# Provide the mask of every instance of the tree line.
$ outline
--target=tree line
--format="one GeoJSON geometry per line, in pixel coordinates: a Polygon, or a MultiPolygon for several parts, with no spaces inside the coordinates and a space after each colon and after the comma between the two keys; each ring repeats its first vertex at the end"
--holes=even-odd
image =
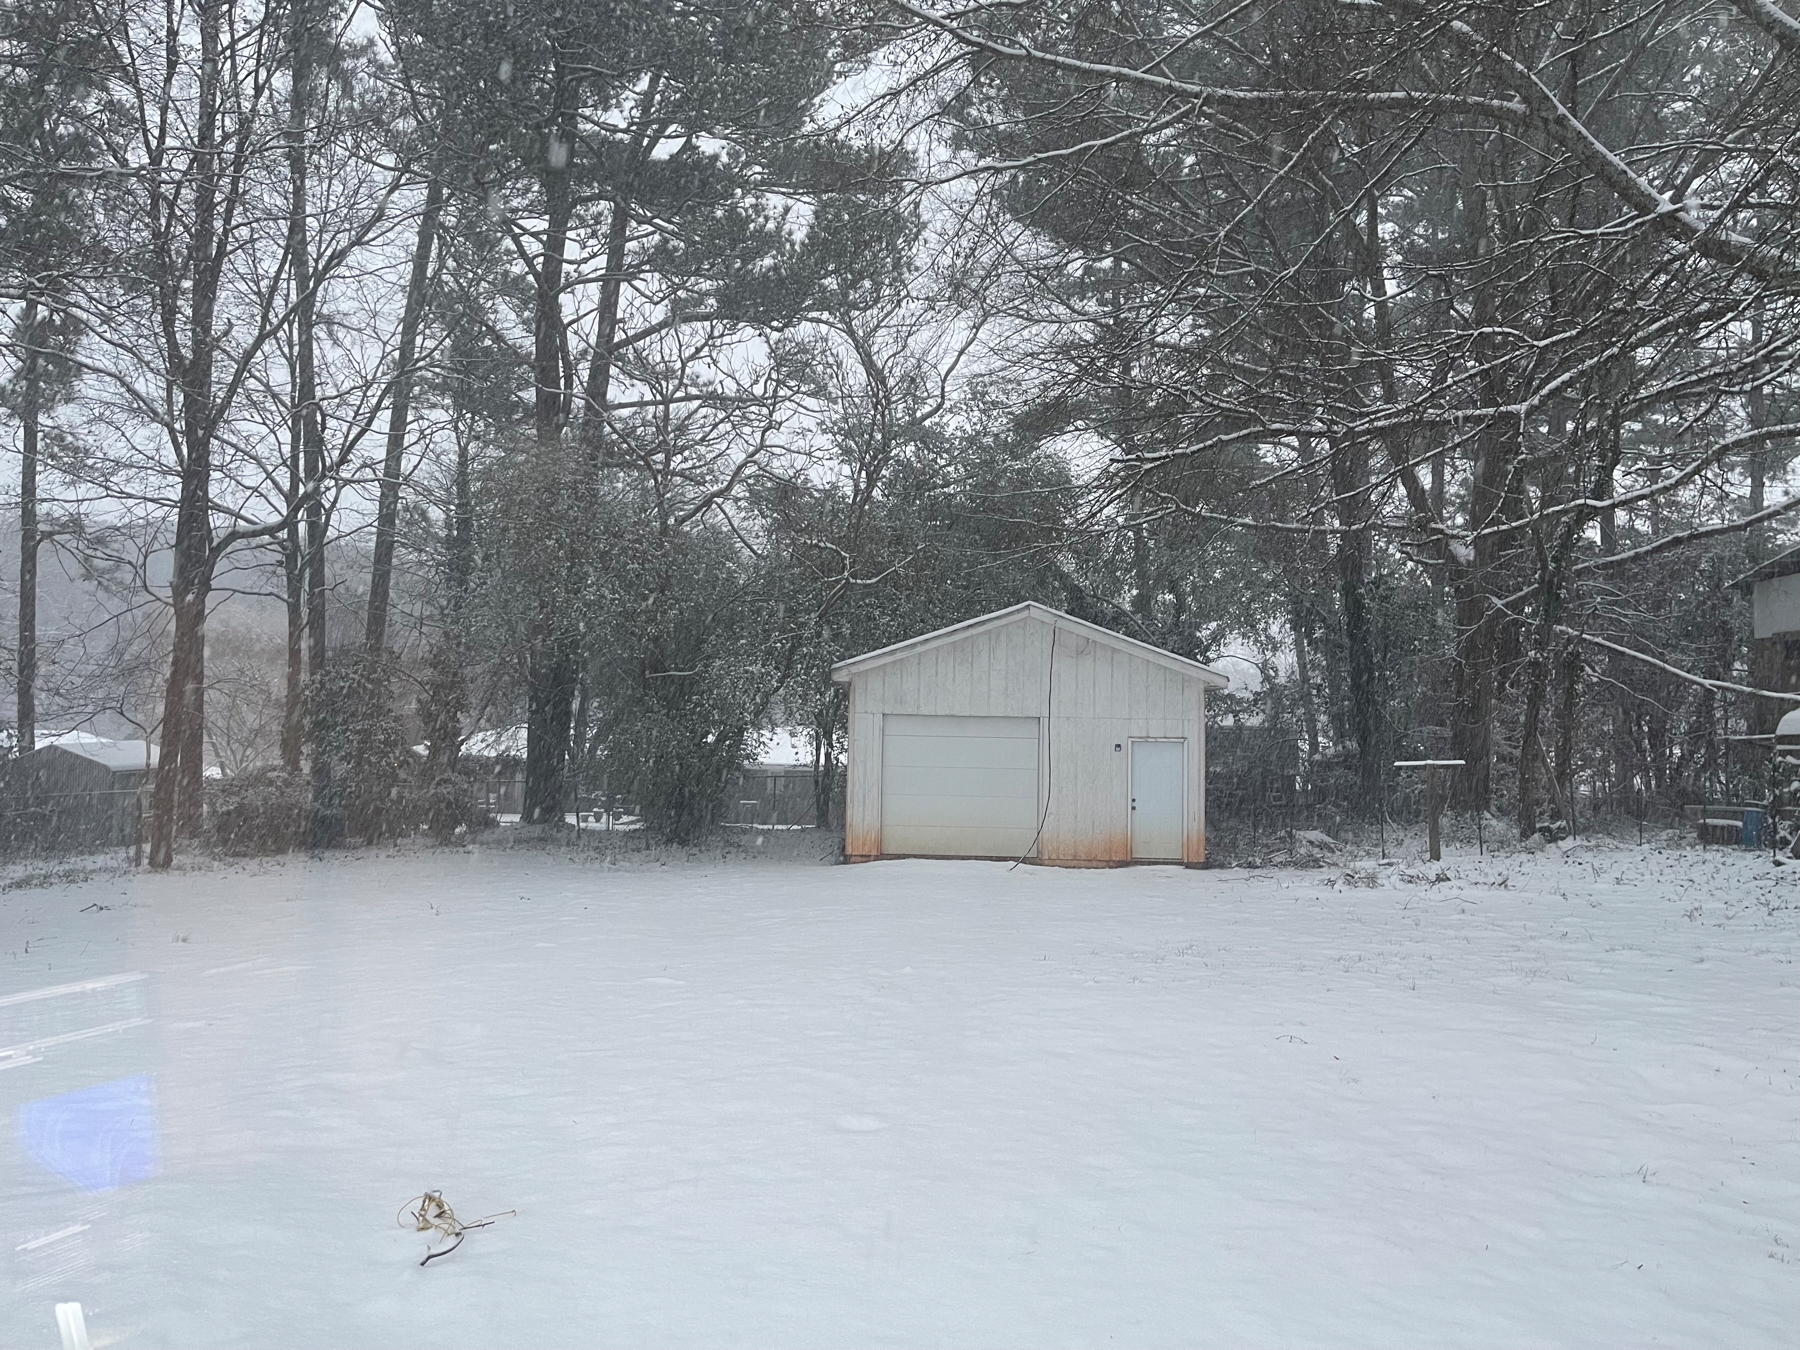
{"type": "Polygon", "coordinates": [[[19,0],[0,23],[0,301],[6,305],[4,411],[19,457],[16,746],[101,696],[160,745],[149,840],[155,867],[201,828],[222,681],[208,666],[209,627],[252,594],[285,615],[267,757],[306,788],[313,844],[380,833],[414,737],[428,750],[414,777],[458,797],[461,743],[478,725],[525,724],[525,820],[552,823],[601,783],[676,837],[704,830],[732,776],[775,720],[811,730],[827,807],[844,725],[832,661],[1029,597],[1185,654],[1255,670],[1223,712],[1294,740],[1308,782],[1351,810],[1379,803],[1396,757],[1461,757],[1458,804],[1511,811],[1520,826],[1740,790],[1782,701],[1756,692],[1744,608],[1726,583],[1785,548],[1794,508],[1798,19],[1774,0],[1269,0],[655,3],[19,0]],[[37,634],[38,566],[49,548],[101,588],[158,689],[82,644],[46,648],[37,634]]]}

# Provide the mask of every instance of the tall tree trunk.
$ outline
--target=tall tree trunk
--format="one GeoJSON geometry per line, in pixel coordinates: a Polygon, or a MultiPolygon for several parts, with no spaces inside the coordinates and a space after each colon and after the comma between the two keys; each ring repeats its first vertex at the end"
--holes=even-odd
{"type": "Polygon", "coordinates": [[[1454,806],[1486,811],[1491,798],[1492,720],[1497,690],[1497,659],[1499,617],[1488,608],[1487,598],[1472,577],[1457,581],[1455,606],[1456,640],[1450,734],[1451,757],[1462,759],[1466,767],[1452,778],[1451,798],[1454,806]]]}
{"type": "MultiPolygon", "coordinates": [[[[1486,811],[1491,801],[1494,746],[1492,721],[1503,687],[1502,672],[1517,645],[1517,635],[1508,631],[1506,614],[1492,603],[1492,597],[1514,572],[1516,546],[1491,535],[1475,539],[1472,563],[1456,581],[1457,646],[1455,656],[1455,700],[1451,724],[1452,757],[1463,759],[1468,767],[1453,778],[1452,805],[1486,811]]],[[[1469,525],[1476,529],[1500,522],[1516,504],[1511,491],[1512,468],[1520,451],[1516,429],[1490,425],[1477,437],[1469,525]]],[[[1495,407],[1508,394],[1498,375],[1491,373],[1482,388],[1495,407]]]]}
{"type": "Polygon", "coordinates": [[[837,691],[842,686],[835,686],[814,711],[812,730],[815,742],[814,787],[815,826],[821,830],[832,827],[831,811],[836,779],[836,760],[833,751],[832,737],[842,704],[842,698],[837,691]]]}
{"type": "Polygon", "coordinates": [[[576,142],[573,109],[558,118],[546,141],[544,166],[541,174],[546,216],[543,245],[538,260],[534,301],[533,373],[534,377],[534,439],[539,454],[549,456],[559,449],[568,414],[568,390],[563,357],[566,336],[562,297],[569,229],[573,209],[572,165],[576,142]]]}
{"type": "MultiPolygon", "coordinates": [[[[1554,637],[1554,621],[1559,609],[1559,566],[1547,560],[1540,562],[1540,619],[1533,648],[1526,660],[1524,702],[1517,770],[1517,824],[1521,841],[1537,832],[1538,799],[1537,792],[1541,760],[1547,765],[1541,731],[1551,672],[1550,645],[1554,637]]],[[[1560,504],[1567,499],[1565,466],[1568,453],[1568,405],[1559,399],[1548,410],[1548,436],[1557,453],[1541,467],[1539,505],[1560,504]]]]}
{"type": "MultiPolygon", "coordinates": [[[[1505,616],[1490,603],[1501,580],[1494,575],[1504,556],[1494,537],[1477,537],[1472,556],[1452,571],[1456,634],[1450,730],[1451,757],[1464,760],[1466,767],[1451,777],[1450,806],[1487,811],[1492,799],[1493,719],[1500,692],[1505,616]]],[[[1471,269],[1472,303],[1469,326],[1477,330],[1500,322],[1501,299],[1511,279],[1488,266],[1493,252],[1488,184],[1506,173],[1502,167],[1481,162],[1486,148],[1479,137],[1467,134],[1460,140],[1458,234],[1464,265],[1471,269]]],[[[1512,463],[1516,457],[1516,437],[1490,423],[1474,436],[1466,529],[1477,530],[1500,520],[1512,463]]],[[[1492,361],[1478,386],[1480,402],[1489,407],[1501,406],[1509,391],[1492,361]]]]}
{"type": "MultiPolygon", "coordinates": [[[[286,634],[285,689],[281,745],[283,767],[298,774],[303,764],[305,674],[304,670],[305,618],[304,598],[305,560],[299,521],[293,518],[282,535],[281,554],[285,586],[286,634]]],[[[303,482],[300,419],[296,397],[292,418],[286,505],[290,513],[298,507],[303,482]]]]}
{"type": "Polygon", "coordinates": [[[281,749],[283,768],[296,774],[302,770],[305,738],[305,556],[299,515],[304,484],[304,428],[297,374],[290,363],[290,408],[285,507],[290,517],[281,538],[286,626],[285,681],[281,749]]]}
{"type": "MultiPolygon", "coordinates": [[[[187,347],[185,355],[171,349],[168,358],[179,374],[182,446],[185,454],[178,493],[171,592],[173,628],[170,671],[164,694],[160,754],[152,796],[150,866],[166,870],[172,863],[177,828],[193,829],[202,818],[205,620],[212,565],[210,487],[216,306],[221,260],[215,256],[220,183],[219,106],[222,14],[227,0],[194,0],[201,56],[193,141],[193,197],[190,209],[187,347]]],[[[158,284],[177,289],[181,279],[164,275],[158,284]]]]}
{"type": "Polygon", "coordinates": [[[1565,649],[1562,660],[1562,688],[1555,762],[1555,772],[1565,810],[1565,819],[1572,835],[1577,831],[1575,799],[1575,725],[1580,676],[1582,669],[1581,655],[1577,644],[1571,642],[1565,649]]]}
{"type": "Polygon", "coordinates": [[[1290,630],[1294,644],[1296,663],[1295,674],[1307,747],[1307,767],[1309,775],[1317,764],[1320,752],[1320,735],[1315,696],[1313,688],[1309,647],[1310,624],[1302,603],[1296,596],[1290,600],[1289,614],[1290,630]]]}
{"type": "MultiPolygon", "coordinates": [[[[576,682],[579,674],[578,663],[569,649],[572,641],[560,632],[548,632],[542,647],[533,651],[528,685],[527,759],[521,819],[528,824],[553,824],[562,822],[566,799],[566,783],[576,682]]],[[[546,617],[544,627],[548,631],[556,620],[546,617]]]]}
{"type": "Polygon", "coordinates": [[[418,341],[428,299],[430,260],[443,199],[442,179],[434,174],[429,183],[414,247],[401,325],[378,505],[364,644],[372,658],[385,649],[398,509],[418,341]]]}
{"type": "Polygon", "coordinates": [[[587,748],[592,732],[591,724],[592,708],[592,672],[578,656],[575,663],[576,679],[574,694],[573,721],[570,755],[570,770],[566,777],[565,794],[565,809],[579,818],[580,800],[579,794],[588,760],[587,748]]]}
{"type": "MultiPolygon", "coordinates": [[[[1602,557],[1617,553],[1617,508],[1607,507],[1600,512],[1598,522],[1599,551],[1602,557]]],[[[1620,454],[1622,429],[1620,414],[1615,409],[1608,414],[1606,433],[1609,447],[1603,451],[1609,464],[1616,465],[1620,454]]],[[[1600,476],[1597,485],[1601,500],[1610,499],[1616,492],[1616,480],[1614,471],[1607,467],[1600,476]]]]}
{"type": "Polygon", "coordinates": [[[583,431],[591,459],[596,467],[603,458],[606,414],[609,406],[627,252],[630,204],[623,194],[617,194],[610,205],[605,273],[599,298],[598,326],[584,391],[583,431]]]}
{"type": "Polygon", "coordinates": [[[456,454],[453,489],[453,512],[448,542],[450,546],[449,575],[454,613],[460,617],[466,604],[474,573],[473,532],[473,486],[469,438],[459,428],[456,438],[456,454]]]}
{"type": "Polygon", "coordinates": [[[1130,611],[1146,624],[1151,618],[1155,597],[1155,590],[1149,541],[1140,515],[1141,505],[1135,496],[1131,507],[1133,517],[1130,526],[1132,558],[1132,591],[1129,602],[1130,611]]]}
{"type": "Polygon", "coordinates": [[[210,598],[210,563],[208,559],[206,582],[200,588],[194,611],[195,632],[188,674],[183,726],[183,745],[180,766],[181,779],[177,820],[180,837],[192,839],[201,836],[204,824],[204,752],[206,741],[205,697],[206,685],[205,625],[210,598]]]}
{"type": "MultiPolygon", "coordinates": [[[[611,200],[604,274],[599,301],[598,328],[583,391],[583,410],[579,430],[586,451],[588,471],[579,490],[597,493],[600,469],[606,458],[606,418],[609,405],[627,249],[630,205],[622,186],[611,200]]],[[[566,696],[574,706],[574,731],[568,744],[563,793],[564,809],[577,809],[580,785],[587,775],[589,761],[591,677],[578,636],[569,635],[566,665],[556,668],[552,679],[575,679],[579,688],[554,691],[549,702],[552,717],[566,696]]],[[[573,556],[568,561],[572,593],[579,593],[584,560],[573,556]]],[[[651,77],[649,99],[653,99],[661,78],[660,71],[651,77]]],[[[527,796],[531,797],[529,762],[527,796]]]]}
{"type": "Polygon", "coordinates": [[[1537,829],[1537,799],[1538,761],[1541,756],[1539,730],[1544,696],[1547,690],[1549,670],[1547,656],[1541,650],[1533,652],[1527,663],[1522,726],[1519,750],[1517,806],[1517,822],[1520,840],[1528,839],[1537,829]]]}
{"type": "MultiPolygon", "coordinates": [[[[599,491],[599,470],[606,458],[606,434],[626,266],[632,202],[636,187],[636,175],[653,146],[650,132],[664,75],[660,69],[650,74],[637,106],[637,128],[629,154],[616,169],[609,208],[605,269],[599,298],[597,330],[584,388],[580,436],[586,448],[589,472],[581,485],[584,492],[599,491]]],[[[570,746],[564,795],[573,806],[588,771],[590,755],[589,706],[592,695],[591,673],[585,671],[585,655],[578,639],[572,639],[573,649],[567,653],[567,678],[580,681],[575,735],[570,746]]],[[[570,559],[572,589],[579,593],[583,559],[570,559]]],[[[563,694],[559,690],[555,701],[560,704],[563,694]]]]}
{"type": "Polygon", "coordinates": [[[304,493],[305,605],[309,685],[314,703],[307,718],[312,806],[308,844],[319,848],[339,842],[339,816],[334,795],[334,739],[325,733],[325,718],[343,716],[346,710],[326,707],[324,681],[327,673],[325,452],[316,378],[315,330],[317,303],[311,263],[308,146],[316,38],[311,0],[296,0],[291,19],[291,79],[288,134],[290,193],[288,243],[295,295],[293,338],[295,370],[295,412],[299,419],[304,493]]]}
{"type": "Polygon", "coordinates": [[[37,350],[39,305],[33,298],[25,306],[21,326],[27,346],[23,367],[24,403],[20,411],[22,427],[20,498],[20,547],[18,585],[17,696],[16,709],[17,754],[26,754],[35,749],[37,647],[36,624],[37,615],[39,534],[37,482],[40,448],[41,387],[41,364],[37,350]]]}
{"type": "MultiPolygon", "coordinates": [[[[570,400],[564,362],[565,320],[561,304],[565,259],[573,202],[571,171],[576,146],[573,80],[562,75],[558,93],[565,104],[547,137],[542,178],[546,217],[544,242],[537,266],[533,351],[535,444],[545,482],[563,482],[560,460],[570,400]]],[[[564,812],[575,688],[580,662],[570,617],[555,596],[561,577],[543,577],[527,655],[527,747],[521,821],[528,824],[560,823],[564,812]]],[[[553,540],[549,551],[551,572],[558,573],[575,562],[565,540],[553,540]]]]}
{"type": "MultiPolygon", "coordinates": [[[[1748,461],[1749,493],[1748,512],[1753,515],[1764,509],[1766,492],[1767,444],[1758,441],[1749,452],[1748,461]]],[[[1760,370],[1747,398],[1748,423],[1753,430],[1769,426],[1765,376],[1760,370]]],[[[1751,527],[1747,540],[1747,560],[1752,567],[1759,565],[1767,557],[1767,525],[1759,524],[1751,527]]],[[[1764,333],[1761,310],[1752,313],[1750,340],[1753,349],[1761,349],[1764,333]]]]}
{"type": "Polygon", "coordinates": [[[426,682],[417,706],[428,747],[425,780],[434,784],[444,775],[454,772],[460,754],[463,717],[467,709],[467,684],[463,669],[463,622],[472,570],[470,551],[472,512],[469,443],[460,410],[452,415],[455,440],[455,466],[453,476],[453,500],[445,523],[443,564],[447,580],[447,595],[441,625],[432,642],[427,658],[426,682]]]}
{"type": "Polygon", "coordinates": [[[186,549],[176,553],[176,579],[172,587],[173,634],[170,673],[165,689],[161,727],[161,746],[152,793],[151,845],[148,864],[154,869],[167,869],[172,863],[183,786],[182,761],[188,744],[187,723],[191,715],[190,686],[204,675],[197,667],[196,655],[203,640],[204,593],[197,593],[186,549]]]}
{"type": "Polygon", "coordinates": [[[621,304],[623,298],[632,201],[636,189],[635,176],[652,147],[650,134],[664,72],[657,70],[651,73],[637,108],[638,127],[624,173],[614,183],[610,202],[605,269],[599,299],[598,326],[584,391],[583,433],[595,466],[604,458],[604,433],[614,367],[621,304]]]}
{"type": "Polygon", "coordinates": [[[1342,441],[1329,447],[1330,467],[1339,520],[1345,531],[1336,536],[1335,563],[1338,574],[1349,693],[1349,732],[1357,747],[1358,775],[1366,806],[1377,803],[1384,774],[1382,724],[1373,621],[1368,600],[1369,536],[1367,522],[1368,463],[1362,444],[1342,441]]]}
{"type": "MultiPolygon", "coordinates": [[[[1526,668],[1525,702],[1518,765],[1518,824],[1521,840],[1529,837],[1536,829],[1537,796],[1536,789],[1540,768],[1549,772],[1552,767],[1543,746],[1541,731],[1544,701],[1549,689],[1553,649],[1557,643],[1557,628],[1566,605],[1569,567],[1582,527],[1577,517],[1569,516],[1557,528],[1552,542],[1539,556],[1539,615],[1526,668]]],[[[1554,772],[1545,774],[1567,825],[1571,816],[1562,784],[1554,772]]],[[[1597,468],[1597,479],[1611,476],[1616,465],[1605,458],[1597,468]]],[[[1573,687],[1565,692],[1565,715],[1573,715],[1573,687]]],[[[1547,485],[1544,496],[1548,498],[1554,489],[1547,485]]]]}

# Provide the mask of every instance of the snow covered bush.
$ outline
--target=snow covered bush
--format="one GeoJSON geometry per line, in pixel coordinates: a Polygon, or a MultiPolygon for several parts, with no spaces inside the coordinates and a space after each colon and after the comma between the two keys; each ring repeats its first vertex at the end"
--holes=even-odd
{"type": "Polygon", "coordinates": [[[423,793],[425,822],[434,840],[442,845],[453,842],[460,831],[466,834],[491,826],[494,822],[489,814],[475,804],[475,781],[466,773],[448,772],[437,775],[425,788],[423,793]]]}
{"type": "Polygon", "coordinates": [[[310,785],[305,777],[278,767],[251,770],[238,776],[207,782],[207,837],[212,846],[224,853],[238,855],[263,855],[289,852],[300,845],[306,837],[312,802],[310,785]]]}
{"type": "Polygon", "coordinates": [[[318,847],[342,843],[346,833],[369,842],[393,831],[397,823],[391,819],[404,749],[401,727],[393,706],[392,670],[387,660],[356,651],[342,654],[308,690],[307,716],[315,765],[312,781],[313,817],[309,842],[318,847]]]}

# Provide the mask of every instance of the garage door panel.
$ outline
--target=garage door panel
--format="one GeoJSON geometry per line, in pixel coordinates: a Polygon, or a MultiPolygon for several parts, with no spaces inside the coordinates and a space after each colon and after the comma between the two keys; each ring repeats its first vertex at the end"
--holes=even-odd
{"type": "Polygon", "coordinates": [[[884,765],[889,768],[923,768],[937,772],[949,769],[968,770],[992,768],[1007,768],[1031,774],[1035,786],[1038,747],[1035,737],[1029,740],[1002,737],[942,735],[933,737],[897,736],[887,742],[884,765]]]}
{"type": "Polygon", "coordinates": [[[921,766],[888,766],[883,777],[884,794],[891,797],[912,796],[932,798],[967,797],[997,797],[1036,802],[1036,765],[1023,769],[996,767],[978,768],[921,766]]]}
{"type": "Polygon", "coordinates": [[[919,827],[883,825],[883,849],[884,853],[953,857],[1015,858],[1027,854],[1034,844],[1035,827],[1009,830],[961,827],[919,827]]]}
{"type": "Polygon", "coordinates": [[[1038,802],[1038,744],[1036,719],[914,715],[889,715],[883,718],[882,852],[960,856],[1017,856],[1030,848],[1036,835],[1038,802]]]}
{"type": "Polygon", "coordinates": [[[913,737],[962,736],[977,736],[1037,741],[1038,723],[1035,717],[979,717],[952,715],[889,714],[884,719],[884,735],[892,740],[913,737]]]}
{"type": "Polygon", "coordinates": [[[926,827],[939,824],[949,827],[1009,828],[1035,828],[1036,816],[1034,802],[984,797],[911,796],[902,794],[889,794],[884,801],[883,822],[887,825],[926,827]]]}

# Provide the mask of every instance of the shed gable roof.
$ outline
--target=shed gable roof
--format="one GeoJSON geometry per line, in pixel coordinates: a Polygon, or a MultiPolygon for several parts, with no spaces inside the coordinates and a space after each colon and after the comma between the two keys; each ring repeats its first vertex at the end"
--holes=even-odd
{"type": "Polygon", "coordinates": [[[1743,574],[1724,583],[1726,588],[1738,588],[1742,594],[1749,595],[1754,585],[1760,582],[1778,579],[1800,573],[1800,545],[1781,553],[1743,574]]]}
{"type": "Polygon", "coordinates": [[[1026,602],[931,632],[834,664],[832,668],[832,680],[845,683],[861,672],[944,645],[1030,619],[1041,621],[1201,681],[1209,688],[1224,688],[1229,682],[1224,675],[1210,667],[1035,602],[1026,602]]]}
{"type": "Polygon", "coordinates": [[[147,758],[149,767],[154,768],[158,761],[158,746],[146,744],[143,740],[117,740],[93,737],[84,737],[80,739],[59,740],[38,748],[39,752],[54,750],[100,764],[111,772],[144,771],[147,758]]]}

